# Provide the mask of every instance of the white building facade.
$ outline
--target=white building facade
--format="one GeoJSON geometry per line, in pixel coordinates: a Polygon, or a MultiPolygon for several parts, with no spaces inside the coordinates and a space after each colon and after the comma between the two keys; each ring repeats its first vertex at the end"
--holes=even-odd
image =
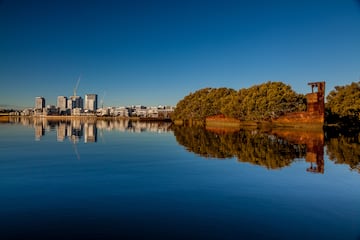
{"type": "Polygon", "coordinates": [[[85,99],[84,110],[87,111],[92,112],[96,112],[97,108],[97,103],[98,99],[97,94],[87,94],[85,95],[85,99]]]}
{"type": "Polygon", "coordinates": [[[45,98],[43,97],[36,97],[35,100],[35,109],[39,109],[43,110],[41,109],[45,108],[45,98]]]}
{"type": "Polygon", "coordinates": [[[67,99],[68,101],[67,97],[63,96],[58,96],[57,99],[57,109],[58,107],[60,111],[65,111],[67,108],[67,99]]]}

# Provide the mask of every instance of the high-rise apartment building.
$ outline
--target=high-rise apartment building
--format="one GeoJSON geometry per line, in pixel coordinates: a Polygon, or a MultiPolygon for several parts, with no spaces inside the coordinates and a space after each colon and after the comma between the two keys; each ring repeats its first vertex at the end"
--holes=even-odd
{"type": "Polygon", "coordinates": [[[82,109],[83,107],[83,99],[79,96],[70,96],[68,100],[67,108],[68,107],[70,109],[78,108],[82,109]]]}
{"type": "Polygon", "coordinates": [[[67,109],[67,97],[63,96],[58,96],[57,101],[57,107],[61,110],[59,111],[63,111],[67,109]]]}
{"type": "Polygon", "coordinates": [[[94,112],[97,110],[97,94],[86,94],[85,97],[85,104],[84,109],[89,111],[94,112]]]}
{"type": "Polygon", "coordinates": [[[35,109],[41,109],[45,108],[45,98],[41,97],[36,97],[35,100],[35,109]]]}

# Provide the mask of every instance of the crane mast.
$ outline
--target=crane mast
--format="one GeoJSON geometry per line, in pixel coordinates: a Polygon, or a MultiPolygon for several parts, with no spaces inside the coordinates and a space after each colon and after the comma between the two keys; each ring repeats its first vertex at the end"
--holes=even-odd
{"type": "Polygon", "coordinates": [[[74,89],[73,92],[73,96],[76,97],[77,88],[78,88],[80,81],[81,77],[79,77],[76,84],[74,89]]]}

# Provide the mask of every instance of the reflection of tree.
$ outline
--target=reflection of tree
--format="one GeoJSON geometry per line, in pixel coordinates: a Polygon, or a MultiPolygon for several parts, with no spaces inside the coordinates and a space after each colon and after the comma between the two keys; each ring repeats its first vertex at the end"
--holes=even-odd
{"type": "Polygon", "coordinates": [[[327,152],[329,159],[339,164],[348,164],[352,170],[356,170],[360,173],[360,132],[351,136],[340,136],[328,139],[326,143],[327,148],[327,152]]]}
{"type": "Polygon", "coordinates": [[[238,161],[250,163],[263,166],[269,169],[274,169],[284,167],[290,165],[295,159],[304,157],[306,148],[305,144],[292,144],[287,141],[272,135],[255,131],[241,130],[234,132],[225,132],[222,134],[209,131],[203,128],[175,126],[173,128],[178,143],[186,147],[187,150],[205,157],[222,158],[229,158],[236,157],[238,161]]]}
{"type": "Polygon", "coordinates": [[[244,138],[243,136],[239,144],[241,149],[236,155],[240,161],[245,162],[250,162],[258,165],[265,166],[269,169],[274,169],[284,167],[289,165],[293,162],[295,158],[302,158],[305,154],[306,148],[304,144],[292,144],[287,141],[277,137],[263,133],[254,133],[242,131],[244,138]]]}
{"type": "Polygon", "coordinates": [[[191,127],[186,127],[174,126],[173,129],[177,140],[181,145],[185,146],[187,150],[198,154],[205,157],[225,158],[229,158],[233,157],[229,148],[231,146],[225,143],[230,140],[226,139],[233,136],[229,135],[220,135],[207,131],[203,128],[191,127]]]}
{"type": "MultiPolygon", "coordinates": [[[[275,169],[284,167],[289,165],[297,158],[304,158],[310,165],[306,171],[317,173],[324,173],[324,134],[322,130],[308,130],[305,132],[300,130],[284,129],[268,129],[267,131],[253,130],[239,130],[234,131],[214,129],[207,130],[200,127],[195,127],[173,126],[174,134],[179,144],[185,146],[187,150],[205,157],[219,158],[223,159],[236,157],[241,162],[246,162],[263,166],[269,169],[275,169]]],[[[352,170],[357,170],[360,174],[360,133],[351,133],[351,135],[346,135],[328,131],[325,143],[327,147],[327,154],[331,160],[338,164],[348,164],[352,170]]]]}

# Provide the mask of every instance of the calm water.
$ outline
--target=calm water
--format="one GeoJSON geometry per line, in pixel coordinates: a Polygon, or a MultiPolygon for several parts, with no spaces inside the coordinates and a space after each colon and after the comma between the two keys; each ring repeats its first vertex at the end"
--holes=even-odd
{"type": "Polygon", "coordinates": [[[217,129],[207,129],[174,127],[170,128],[168,123],[146,123],[123,121],[111,122],[99,121],[95,122],[35,122],[23,120],[17,123],[0,123],[0,239],[134,239],[138,238],[155,239],[360,239],[360,154],[359,135],[332,137],[321,132],[306,133],[276,130],[269,130],[265,133],[255,130],[230,132],[217,129]]]}

